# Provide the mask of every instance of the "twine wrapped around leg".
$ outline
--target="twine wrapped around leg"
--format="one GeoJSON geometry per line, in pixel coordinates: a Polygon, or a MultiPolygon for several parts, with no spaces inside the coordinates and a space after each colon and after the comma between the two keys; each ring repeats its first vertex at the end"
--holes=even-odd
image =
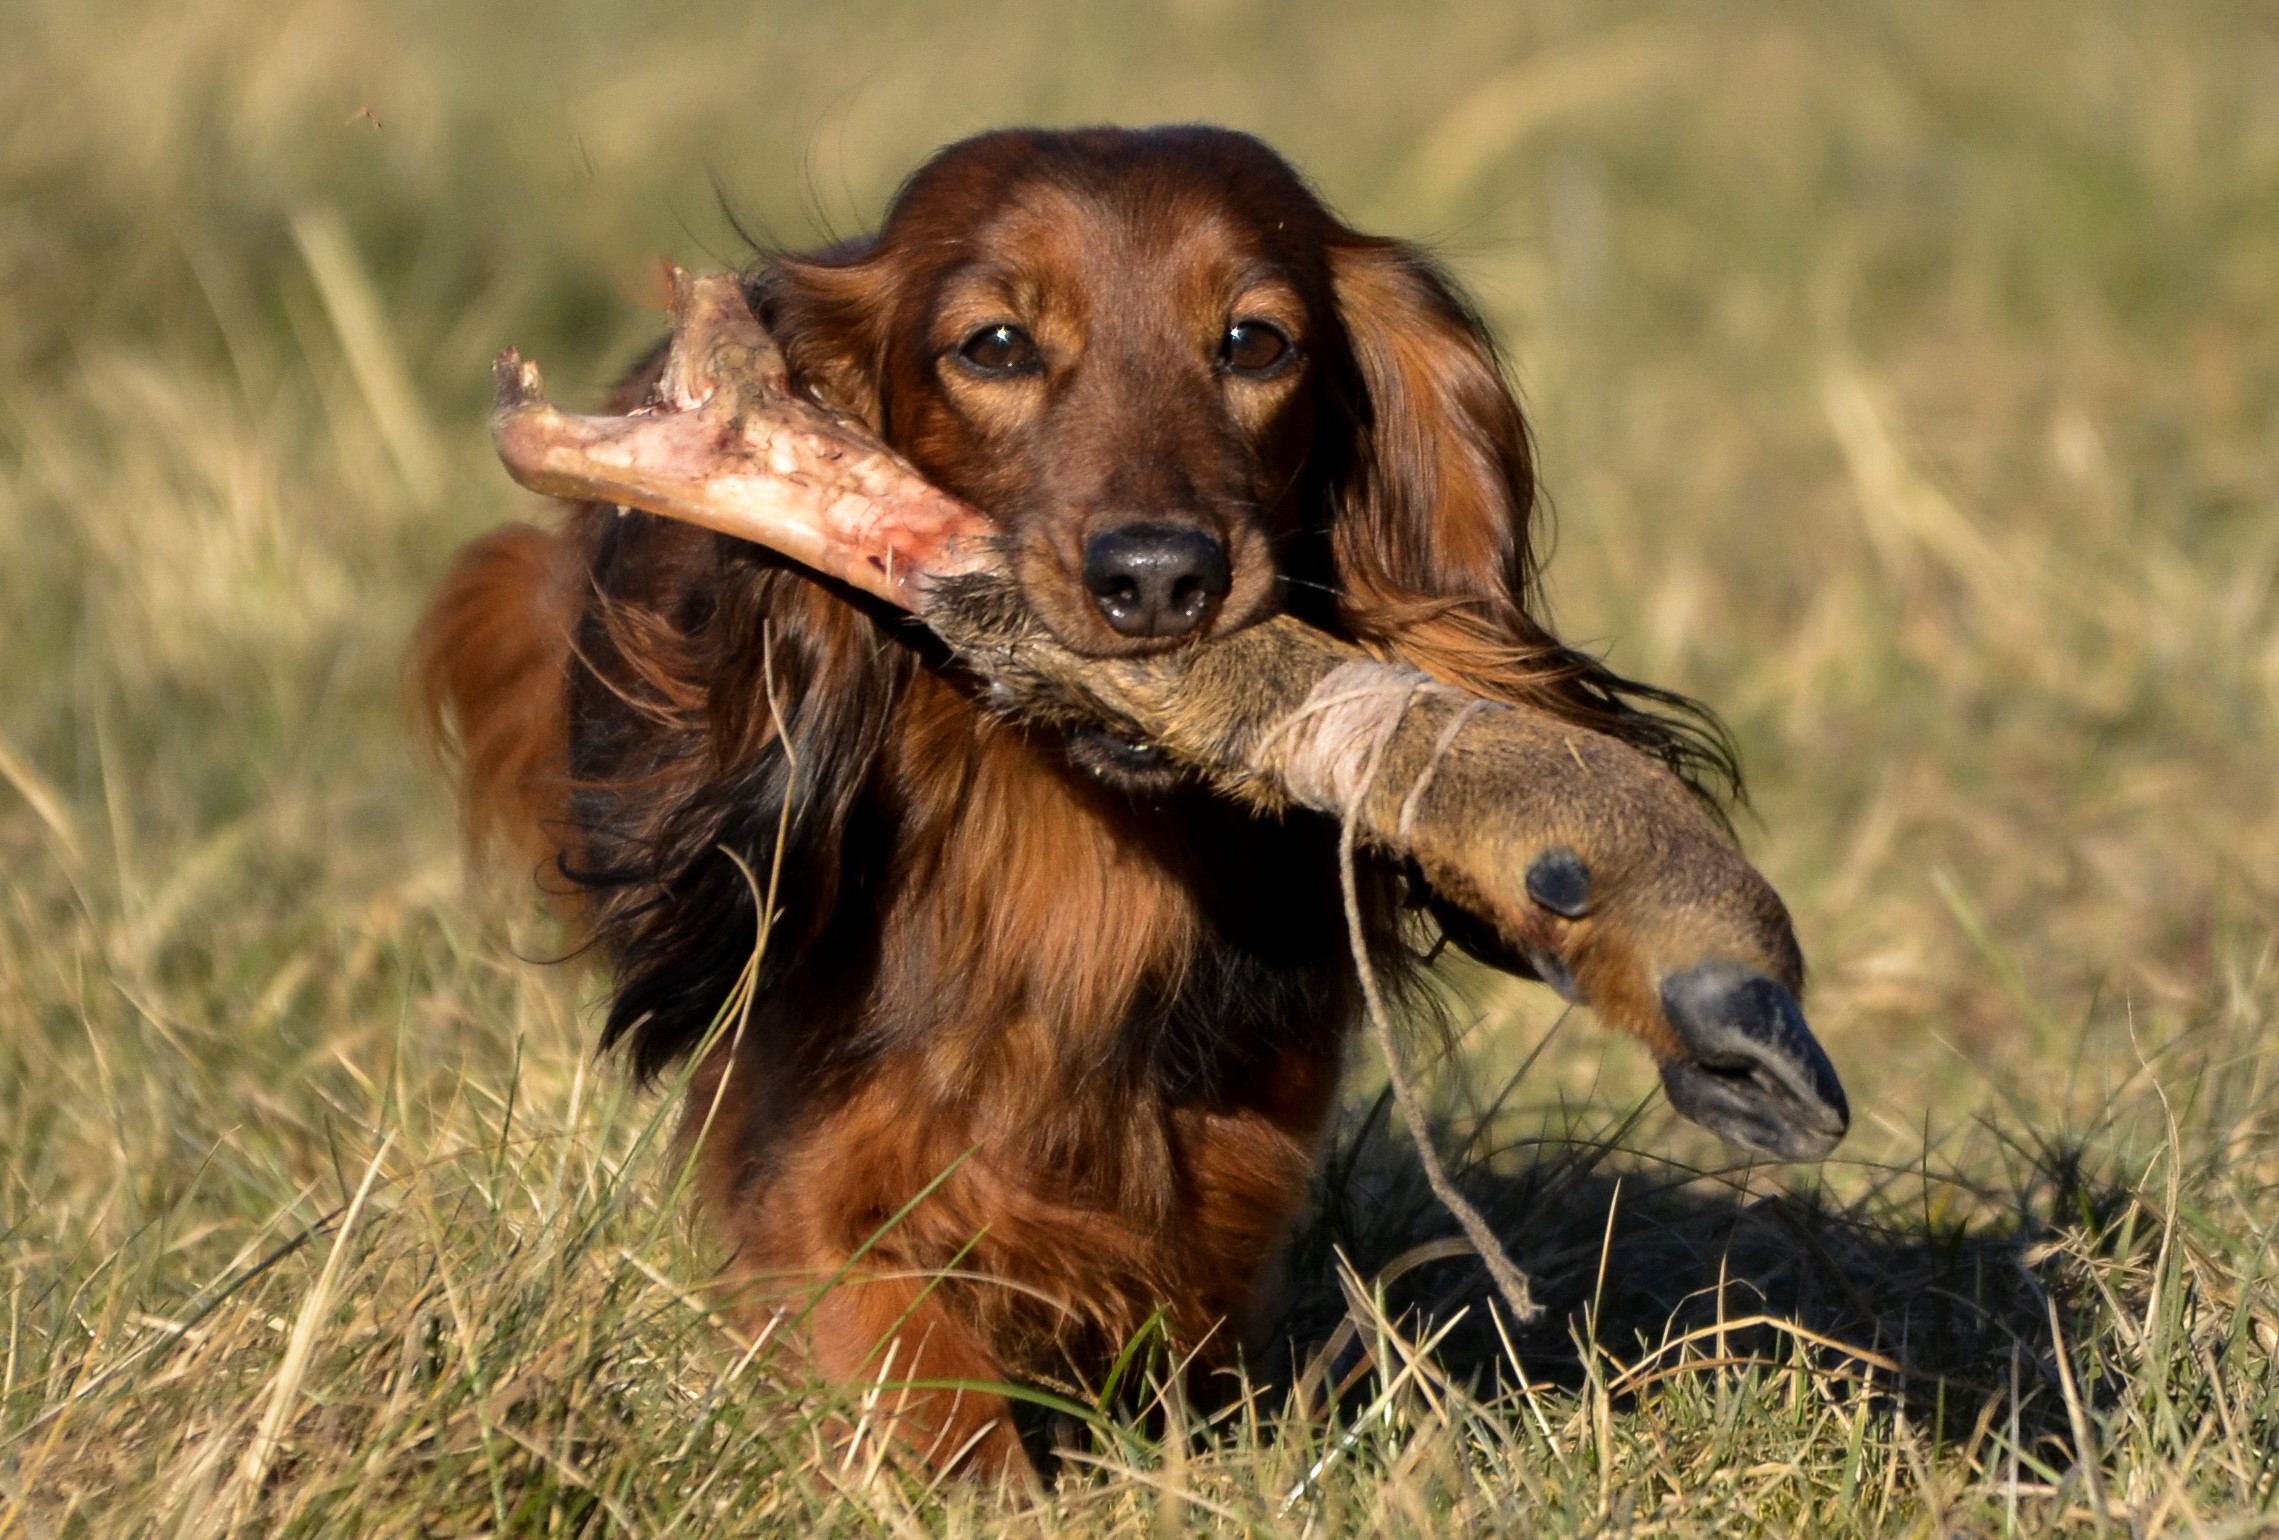
{"type": "MultiPolygon", "coordinates": [[[[1408,1082],[1383,996],[1366,946],[1356,879],[1356,808],[1377,779],[1386,742],[1422,684],[1413,683],[1400,693],[1399,713],[1383,719],[1385,724],[1372,743],[1354,795],[1340,821],[1339,870],[1349,943],[1363,994],[1368,1025],[1385,1066],[1388,1083],[1411,1136],[1432,1192],[1463,1230],[1516,1322],[1525,1323],[1541,1314],[1527,1276],[1512,1260],[1483,1216],[1454,1186],[1430,1137],[1430,1127],[1422,1102],[1408,1082]]],[[[1471,713],[1466,709],[1443,732],[1436,749],[1444,752],[1471,713]]],[[[1438,752],[1421,773],[1408,801],[1413,802],[1429,782],[1438,761],[1438,752]]]]}

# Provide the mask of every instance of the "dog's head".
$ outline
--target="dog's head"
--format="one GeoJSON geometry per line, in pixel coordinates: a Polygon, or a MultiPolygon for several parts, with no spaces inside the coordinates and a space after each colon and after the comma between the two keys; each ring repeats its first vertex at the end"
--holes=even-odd
{"type": "MultiPolygon", "coordinates": [[[[776,259],[756,277],[754,298],[802,384],[827,403],[864,419],[936,483],[982,509],[1002,528],[1029,603],[1060,642],[1085,655],[1130,655],[1229,632],[1287,605],[1366,637],[1405,607],[1471,603],[1519,617],[1531,572],[1527,534],[1532,485],[1526,430],[1482,331],[1435,270],[1414,250],[1345,229],[1276,153],[1243,133],[1184,127],[993,132],[949,147],[908,180],[876,234],[809,257],[776,259]]],[[[1111,742],[1078,746],[1080,762],[1113,780],[1149,767],[1111,742]]]]}

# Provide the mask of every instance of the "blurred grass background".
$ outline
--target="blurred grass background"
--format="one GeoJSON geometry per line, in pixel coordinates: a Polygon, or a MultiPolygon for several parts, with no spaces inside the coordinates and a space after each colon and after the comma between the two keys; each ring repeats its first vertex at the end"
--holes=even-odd
{"type": "MultiPolygon", "coordinates": [[[[1466,2],[1418,12],[1322,0],[1167,0],[1125,6],[12,3],[0,8],[0,1533],[1773,1529],[2254,1533],[2279,1507],[2279,19],[2266,5],[1466,2]],[[1840,1158],[1818,1173],[1722,1170],[1729,1157],[1648,1100],[1652,1073],[1624,1046],[1554,1018],[1540,990],[1461,980],[1480,1004],[1444,1136],[1550,1033],[1475,1176],[1517,1173],[1514,1253],[1556,1296],[1567,1369],[1541,1397],[1473,1400],[1459,1377],[1420,1369],[1368,1400],[1352,1445],[1261,1402],[1255,1420],[1194,1448],[1103,1432],[1103,1471],[1024,1501],[926,1491],[825,1449],[817,1395],[739,1354],[686,1289],[704,1276],[664,1188],[654,1100],[595,1064],[591,980],[533,966],[548,934],[462,882],[450,809],[407,745],[397,657],[426,588],[453,548],[523,509],[483,433],[489,359],[512,341],[567,400],[589,397],[661,329],[659,264],[739,261],[745,227],[794,246],[866,227],[896,181],[939,142],[1002,123],[1209,119],[1253,130],[1359,225],[1432,243],[1507,342],[1540,438],[1560,535],[1550,583],[1561,627],[1624,669],[1706,697],[1742,737],[1756,809],[1745,833],[1795,911],[1815,973],[1812,1015],[1857,1111],[1840,1158]],[[1721,1280],[1720,1249],[1749,1215],[1811,1220],[1791,1249],[1894,1235],[1928,1269],[1874,1293],[1874,1257],[1846,1252],[1847,1339],[1901,1362],[1938,1276],[1991,1324],[1953,1405],[1804,1350],[1746,1366],[1697,1344],[1667,1362],[1693,1366],[1641,1392],[1620,1371],[1661,1323],[1635,1310],[1603,1345],[1623,1260],[1721,1280]],[[1624,1253],[1602,1186],[1530,1183],[1551,1148],[1716,1199],[1624,1253]],[[1341,1456],[1286,1510],[1278,1497],[1328,1448],[1341,1456]],[[1555,1246],[1570,1230],[1586,1247],[1561,1297],[1555,1246]]],[[[1396,1366],[1423,1317],[1337,1288],[1318,1233],[1316,1289],[1396,1366]]]]}

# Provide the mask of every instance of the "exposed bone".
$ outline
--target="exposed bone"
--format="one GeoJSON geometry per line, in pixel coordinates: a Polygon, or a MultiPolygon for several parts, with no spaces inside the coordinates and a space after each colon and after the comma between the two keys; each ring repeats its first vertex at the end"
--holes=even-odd
{"type": "Polygon", "coordinates": [[[494,438],[512,475],[550,495],[632,505],[755,542],[921,616],[980,677],[999,710],[1044,724],[1101,725],[1159,748],[1224,792],[1268,812],[1299,805],[1348,819],[1361,846],[1411,862],[1437,896],[1467,911],[1545,978],[1646,1042],[1678,1109],[1724,1134],[1792,1160],[1823,1156],[1849,1124],[1843,1090],[1795,1006],[1803,967],[1784,906],[1695,797],[1664,765],[1632,747],[1537,710],[1483,700],[1281,616],[1215,641],[1139,658],[1084,658],[1059,645],[1033,615],[1003,564],[987,518],[929,485],[863,427],[790,393],[781,355],[748,311],[735,278],[675,276],[675,340],[656,404],[625,418],[572,416],[544,402],[536,370],[511,352],[500,357],[494,438]]]}
{"type": "Polygon", "coordinates": [[[857,424],[790,392],[782,353],[752,316],[732,276],[696,278],[674,270],[674,345],[654,405],[624,417],[566,414],[545,401],[539,369],[510,348],[495,363],[494,441],[510,472],[527,487],[552,495],[633,506],[750,540],[903,608],[920,609],[930,582],[990,566],[994,531],[984,516],[931,486],[857,424]]]}

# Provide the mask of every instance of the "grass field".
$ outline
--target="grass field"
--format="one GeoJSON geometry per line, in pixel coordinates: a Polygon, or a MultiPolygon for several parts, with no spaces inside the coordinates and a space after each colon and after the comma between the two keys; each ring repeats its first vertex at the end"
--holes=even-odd
{"type": "Polygon", "coordinates": [[[1426,15],[1364,4],[461,6],[423,0],[125,6],[18,0],[0,7],[0,1536],[557,1533],[2081,1533],[2236,1536],[2279,1528],[2279,15],[2251,3],[1457,4],[1426,15]],[[1507,1344],[1486,1317],[1477,1271],[1416,1245],[1446,1235],[1363,1064],[1320,1214],[1302,1238],[1290,1345],[1355,1386],[1329,1414],[1265,1390],[1195,1439],[1111,1419],[1047,1497],[939,1489],[828,1447],[829,1393],[787,1379],[705,1312],[706,1251],[672,1199],[662,1103],[592,1056],[594,977],[528,962],[555,943],[541,915],[462,877],[448,803],[410,748],[396,676],[409,621],[455,544],[520,509],[483,436],[490,354],[517,342],[565,398],[588,396],[661,328],[657,262],[740,259],[715,183],[749,227],[791,244],[859,228],[932,145],[987,124],[1197,117],[1257,130],[1295,158],[1355,223],[1435,243],[1504,335],[1539,432],[1560,533],[1551,582],[1562,630],[1726,713],[1752,772],[1745,841],[1794,909],[1815,974],[1810,1011],[1855,1100],[1855,1131],[1824,1168],[1749,1167],[1666,1112],[1643,1058],[1531,986],[1452,976],[1463,1054],[1432,1069],[1451,1150],[1553,1309],[1507,1344]]]}

